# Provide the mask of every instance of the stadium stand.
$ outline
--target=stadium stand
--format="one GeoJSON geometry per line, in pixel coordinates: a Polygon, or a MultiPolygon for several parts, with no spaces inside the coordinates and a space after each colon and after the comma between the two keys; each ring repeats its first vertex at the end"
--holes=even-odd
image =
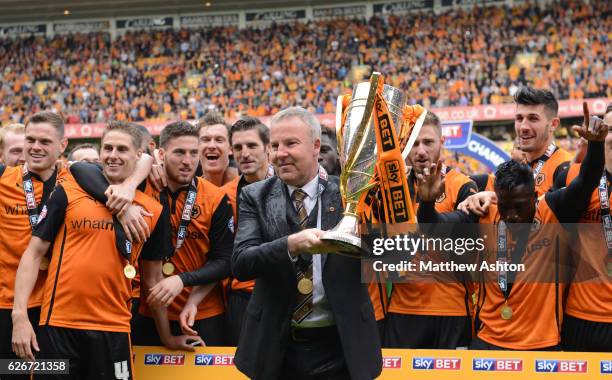
{"type": "Polygon", "coordinates": [[[457,8],[440,14],[426,13],[361,20],[338,20],[268,26],[262,29],[229,27],[206,30],[170,30],[150,32],[130,32],[112,41],[108,33],[65,35],[52,38],[36,37],[0,40],[0,122],[24,122],[25,116],[44,109],[54,109],[64,114],[69,123],[103,122],[109,119],[140,121],[154,119],[187,119],[200,117],[209,109],[218,109],[230,118],[243,114],[258,116],[270,115],[285,107],[300,104],[317,113],[334,113],[336,96],[350,87],[357,68],[377,69],[387,74],[389,84],[407,90],[411,102],[436,107],[503,103],[511,101],[511,95],[522,83],[551,89],[560,100],[612,96],[612,56],[609,47],[612,31],[612,2],[595,0],[587,4],[580,1],[564,1],[544,6],[527,3],[513,7],[457,8]]]}

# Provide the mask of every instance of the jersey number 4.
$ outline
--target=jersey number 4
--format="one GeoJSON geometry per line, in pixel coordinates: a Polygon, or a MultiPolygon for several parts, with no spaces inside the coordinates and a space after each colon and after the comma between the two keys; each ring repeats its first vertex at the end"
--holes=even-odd
{"type": "Polygon", "coordinates": [[[130,375],[127,361],[123,361],[119,362],[115,362],[114,365],[115,374],[115,378],[119,380],[128,380],[130,379],[130,375]]]}

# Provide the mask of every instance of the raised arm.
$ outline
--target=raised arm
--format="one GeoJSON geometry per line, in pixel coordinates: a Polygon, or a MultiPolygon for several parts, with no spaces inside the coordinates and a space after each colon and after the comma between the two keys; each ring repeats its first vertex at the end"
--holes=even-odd
{"type": "Polygon", "coordinates": [[[16,276],[15,285],[14,303],[12,312],[13,328],[12,344],[13,350],[17,356],[23,359],[34,360],[32,348],[39,352],[39,349],[34,330],[28,318],[27,309],[28,301],[37,280],[41,260],[50,246],[50,242],[41,239],[37,237],[33,236],[20,261],[16,276]]]}
{"type": "Polygon", "coordinates": [[[582,137],[588,140],[587,154],[580,168],[578,176],[566,187],[546,194],[546,199],[551,209],[555,214],[561,223],[576,223],[588,205],[591,197],[603,173],[605,164],[604,143],[608,131],[605,125],[599,121],[590,122],[588,107],[584,102],[584,121],[582,127],[574,127],[574,130],[582,137]]]}
{"type": "Polygon", "coordinates": [[[227,196],[224,196],[214,213],[211,222],[211,228],[209,233],[210,239],[210,248],[206,265],[196,271],[190,272],[185,272],[178,275],[186,286],[203,285],[220,281],[228,277],[231,273],[231,258],[233,246],[233,233],[229,227],[230,221],[233,217],[233,210],[229,203],[227,196]]]}

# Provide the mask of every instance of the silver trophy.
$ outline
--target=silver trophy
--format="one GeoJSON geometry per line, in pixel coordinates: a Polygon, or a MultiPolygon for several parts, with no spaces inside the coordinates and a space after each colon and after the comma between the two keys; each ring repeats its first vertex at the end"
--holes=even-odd
{"type": "MultiPolygon", "coordinates": [[[[374,119],[376,91],[382,76],[378,73],[374,73],[370,82],[359,83],[354,89],[350,101],[345,112],[342,99],[339,98],[336,115],[338,146],[342,170],[340,177],[340,191],[345,207],[342,219],[336,227],[324,233],[321,239],[326,242],[324,251],[343,254],[354,257],[361,257],[367,247],[363,247],[359,226],[358,205],[363,194],[377,184],[374,177],[377,158],[377,145],[374,119]],[[343,124],[342,117],[346,112],[346,117],[343,124]]],[[[403,123],[403,112],[406,101],[406,97],[402,91],[384,84],[382,95],[391,115],[398,137],[403,123]]]]}

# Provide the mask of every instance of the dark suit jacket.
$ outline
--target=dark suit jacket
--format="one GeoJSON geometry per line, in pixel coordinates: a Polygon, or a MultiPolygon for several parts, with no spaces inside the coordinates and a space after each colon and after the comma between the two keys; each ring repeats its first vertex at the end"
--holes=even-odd
{"type": "MultiPolygon", "coordinates": [[[[291,233],[287,220],[287,192],[284,184],[278,176],[245,187],[242,191],[239,213],[239,225],[232,258],[232,269],[235,277],[242,281],[256,279],[255,287],[246,311],[235,360],[235,364],[241,372],[254,379],[277,379],[282,369],[286,345],[290,338],[291,319],[297,295],[296,272],[295,266],[288,256],[288,237],[291,233]]],[[[326,254],[322,256],[323,270],[323,283],[326,295],[333,313],[343,349],[346,363],[352,379],[373,379],[381,373],[382,360],[380,343],[372,305],[365,285],[361,283],[360,260],[350,258],[335,254],[326,254]]],[[[321,228],[325,230],[333,228],[341,218],[342,206],[337,177],[330,177],[327,187],[321,195],[321,228]]]]}

